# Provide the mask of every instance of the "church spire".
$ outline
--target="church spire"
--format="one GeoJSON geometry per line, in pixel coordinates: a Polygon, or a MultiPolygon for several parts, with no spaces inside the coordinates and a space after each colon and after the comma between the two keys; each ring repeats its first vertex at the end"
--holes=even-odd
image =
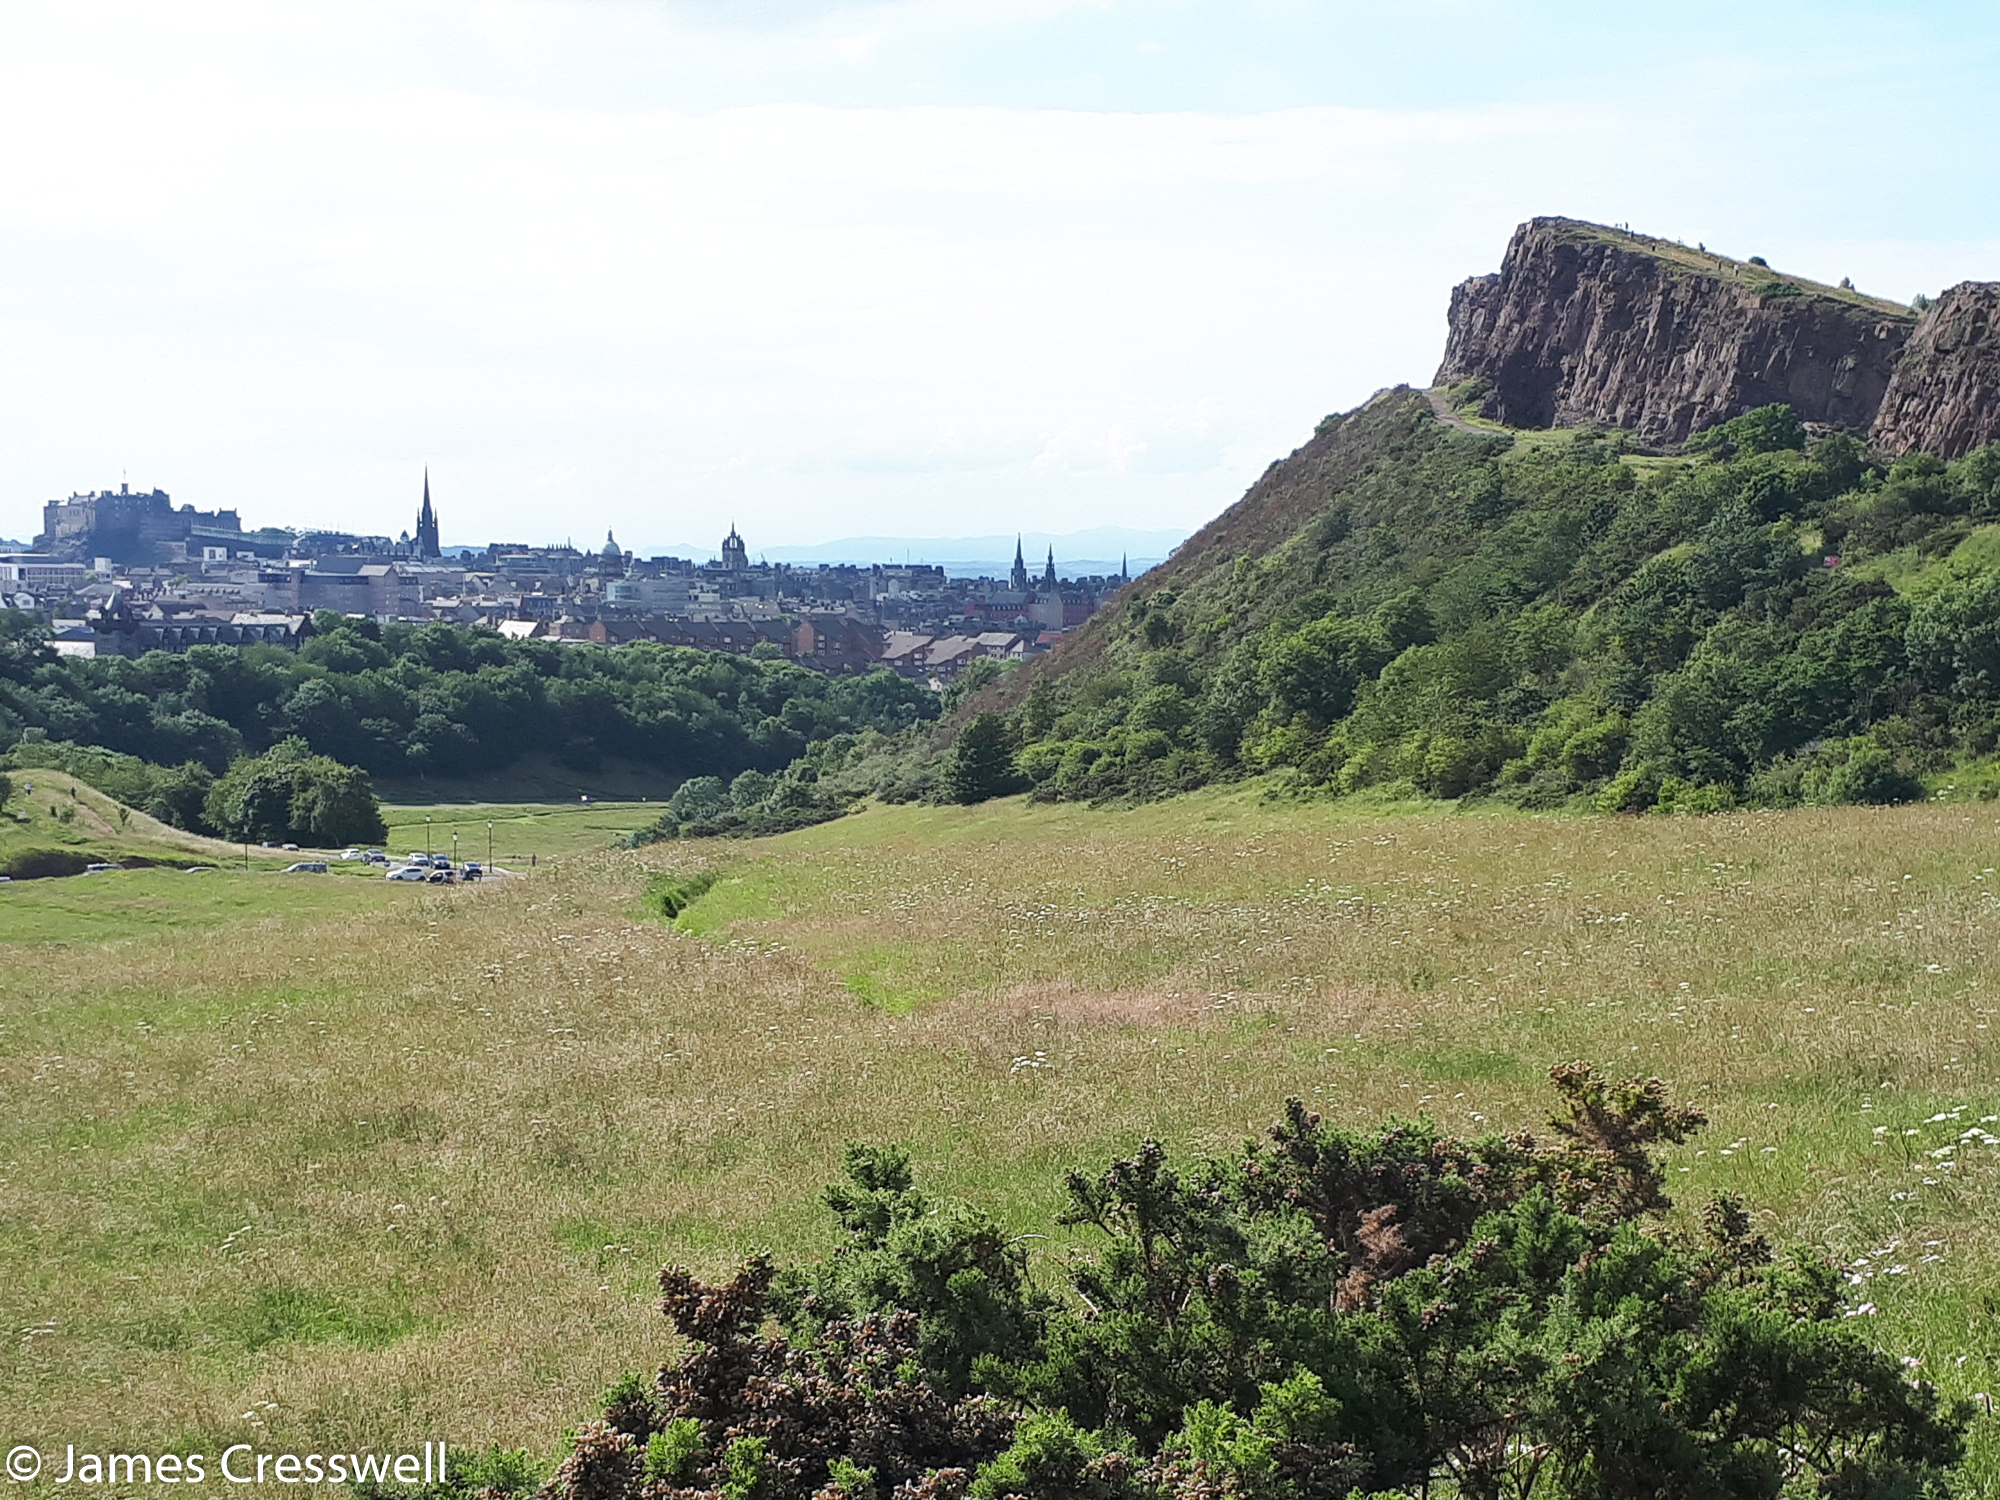
{"type": "Polygon", "coordinates": [[[1028,588],[1028,577],[1023,552],[1021,536],[1017,534],[1016,554],[1009,580],[1010,589],[1017,592],[1026,592],[1028,588]]]}
{"type": "Polygon", "coordinates": [[[1047,560],[1042,582],[1044,589],[1055,590],[1060,586],[1053,557],[1052,545],[1048,551],[1047,560]]]}
{"type": "Polygon", "coordinates": [[[435,558],[441,555],[438,524],[431,498],[428,481],[427,464],[424,469],[423,496],[416,529],[415,546],[419,558],[435,558]]]}

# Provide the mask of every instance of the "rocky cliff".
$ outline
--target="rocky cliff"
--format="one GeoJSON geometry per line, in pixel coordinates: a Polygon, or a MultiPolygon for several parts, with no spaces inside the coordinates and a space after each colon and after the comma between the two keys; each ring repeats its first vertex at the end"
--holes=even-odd
{"type": "Polygon", "coordinates": [[[1964,282],[1947,290],[1923,315],[1898,364],[1875,421],[1871,435],[1877,446],[1892,454],[1916,449],[1949,459],[2000,438],[2000,312],[2000,283],[1964,282]]]}
{"type": "Polygon", "coordinates": [[[1472,278],[1452,293],[1449,342],[1436,384],[1484,380],[1483,415],[1515,427],[1598,425],[1625,429],[1652,443],[1678,443],[1697,431],[1757,406],[1786,402],[1804,419],[1864,430],[1872,424],[1917,324],[1912,313],[1894,304],[1665,241],[1568,219],[1540,218],[1517,229],[1498,274],[1472,278]]]}

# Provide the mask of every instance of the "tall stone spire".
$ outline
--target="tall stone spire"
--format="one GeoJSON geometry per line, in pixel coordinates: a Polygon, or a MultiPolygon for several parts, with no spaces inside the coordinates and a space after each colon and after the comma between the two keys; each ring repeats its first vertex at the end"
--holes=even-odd
{"type": "Polygon", "coordinates": [[[1028,576],[1023,555],[1021,538],[1017,533],[1017,549],[1009,580],[1011,589],[1018,592],[1025,592],[1028,587],[1028,576]]]}
{"type": "Polygon", "coordinates": [[[424,559],[441,557],[438,522],[432,503],[428,481],[428,470],[426,464],[424,472],[423,496],[416,529],[415,543],[418,557],[424,559]]]}
{"type": "Polygon", "coordinates": [[[1051,545],[1048,552],[1046,565],[1042,580],[1043,587],[1048,590],[1055,590],[1059,588],[1059,582],[1053,557],[1053,550],[1051,545]]]}

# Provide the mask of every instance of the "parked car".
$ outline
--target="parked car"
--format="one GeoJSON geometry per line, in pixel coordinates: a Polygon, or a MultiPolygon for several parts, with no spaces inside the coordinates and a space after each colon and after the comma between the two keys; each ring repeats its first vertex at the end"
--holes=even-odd
{"type": "Polygon", "coordinates": [[[329,867],[326,861],[301,861],[289,865],[283,873],[316,873],[323,874],[328,873],[329,867]]]}
{"type": "Polygon", "coordinates": [[[413,852],[405,856],[405,864],[421,868],[428,868],[432,862],[432,858],[429,854],[420,852],[413,852]]]}
{"type": "Polygon", "coordinates": [[[214,872],[216,867],[204,865],[198,865],[185,868],[184,873],[207,873],[214,872]]]}
{"type": "Polygon", "coordinates": [[[441,858],[434,859],[428,878],[431,883],[453,883],[456,879],[456,873],[448,860],[441,858]]]}
{"type": "Polygon", "coordinates": [[[100,862],[87,864],[84,873],[96,873],[117,870],[122,867],[114,863],[100,862]]]}
{"type": "Polygon", "coordinates": [[[372,864],[387,865],[389,861],[385,852],[379,849],[369,849],[364,856],[365,860],[372,864]]]}
{"type": "Polygon", "coordinates": [[[410,865],[392,867],[386,871],[385,878],[392,881],[408,881],[421,882],[427,880],[429,872],[426,868],[410,865]]]}
{"type": "Polygon", "coordinates": [[[290,852],[299,852],[300,846],[295,843],[286,842],[280,846],[283,851],[290,852]]]}
{"type": "Polygon", "coordinates": [[[367,857],[363,851],[357,848],[350,848],[342,853],[340,857],[343,862],[364,861],[367,857]]]}
{"type": "Polygon", "coordinates": [[[478,861],[467,861],[463,869],[461,877],[464,881],[471,882],[483,879],[484,869],[478,861]]]}

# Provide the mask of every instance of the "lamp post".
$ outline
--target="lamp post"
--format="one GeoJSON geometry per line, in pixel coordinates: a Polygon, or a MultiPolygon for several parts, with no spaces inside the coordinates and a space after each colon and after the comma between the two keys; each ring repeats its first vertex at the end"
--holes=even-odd
{"type": "Polygon", "coordinates": [[[487,863],[489,870],[493,862],[493,822],[489,819],[486,824],[488,835],[488,859],[487,863]]]}
{"type": "Polygon", "coordinates": [[[426,853],[427,859],[432,852],[432,845],[431,832],[432,816],[428,814],[425,816],[426,832],[426,853]]]}
{"type": "Polygon", "coordinates": [[[453,846],[453,853],[452,862],[455,869],[459,865],[459,836],[458,832],[455,828],[452,832],[453,846]]]}

